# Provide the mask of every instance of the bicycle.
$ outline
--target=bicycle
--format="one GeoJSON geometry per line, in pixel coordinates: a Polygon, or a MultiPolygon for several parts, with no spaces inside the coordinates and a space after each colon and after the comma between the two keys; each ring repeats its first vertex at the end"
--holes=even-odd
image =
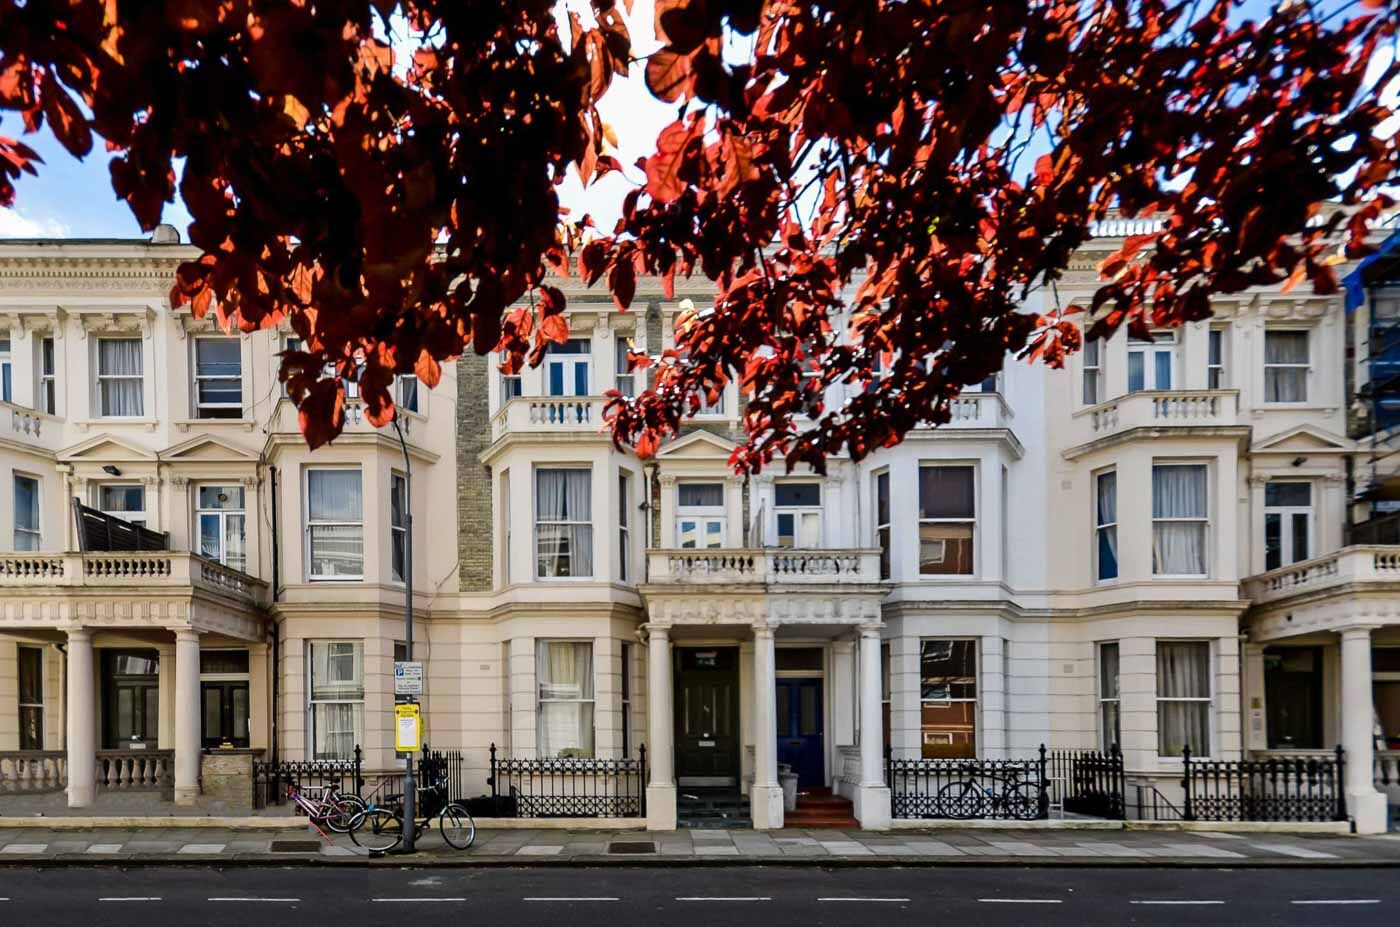
{"type": "MultiPolygon", "coordinates": [[[[465,807],[449,799],[446,777],[435,779],[433,785],[417,788],[418,802],[423,815],[414,821],[415,839],[422,836],[435,817],[444,840],[449,846],[463,851],[474,843],[475,831],[474,821],[465,807]]],[[[386,853],[399,845],[403,839],[404,823],[401,804],[395,811],[387,807],[371,806],[357,814],[350,825],[349,834],[355,844],[374,853],[386,853]]]]}
{"type": "Polygon", "coordinates": [[[315,798],[311,797],[308,789],[293,783],[287,786],[287,798],[305,813],[313,827],[330,843],[330,839],[320,825],[336,833],[348,833],[354,820],[367,806],[358,796],[341,794],[335,784],[317,788],[320,794],[315,798]]]}
{"type": "Polygon", "coordinates": [[[1004,784],[1005,788],[1000,791],[979,782],[972,766],[965,766],[962,771],[966,778],[949,782],[938,790],[935,797],[936,807],[943,816],[957,820],[966,820],[1000,816],[1016,820],[1034,820],[1040,817],[1040,785],[1022,777],[1025,771],[1010,767],[1008,776],[983,776],[981,779],[1004,784]]]}

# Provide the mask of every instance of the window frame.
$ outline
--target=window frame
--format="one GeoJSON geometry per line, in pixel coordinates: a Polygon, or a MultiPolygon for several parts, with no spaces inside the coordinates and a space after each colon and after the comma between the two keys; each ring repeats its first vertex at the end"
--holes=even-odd
{"type": "Polygon", "coordinates": [[[1262,340],[1263,354],[1261,366],[1263,379],[1263,389],[1261,400],[1263,405],[1277,407],[1295,407],[1307,405],[1312,399],[1312,385],[1313,331],[1312,327],[1283,325],[1270,325],[1265,327],[1264,336],[1262,340]],[[1269,363],[1268,358],[1268,343],[1270,336],[1276,334],[1302,334],[1308,355],[1305,363],[1269,363]],[[1298,400],[1275,401],[1269,399],[1269,373],[1276,370],[1290,371],[1302,370],[1303,396],[1298,400]]]}
{"type": "Polygon", "coordinates": [[[629,338],[620,335],[615,338],[614,356],[615,360],[615,385],[621,395],[628,398],[636,397],[636,373],[628,368],[629,338]]]}
{"type": "Polygon", "coordinates": [[[194,485],[194,537],[199,546],[199,555],[217,562],[231,569],[247,573],[247,489],[240,485],[236,486],[228,483],[199,483],[194,485]],[[230,515],[242,517],[244,560],[242,567],[229,563],[227,547],[227,522],[230,515]],[[243,496],[240,508],[207,508],[203,507],[201,489],[237,489],[243,496]],[[206,516],[217,517],[219,525],[219,556],[211,557],[204,552],[203,541],[202,520],[206,516]]]}
{"type": "Polygon", "coordinates": [[[1164,392],[1181,388],[1176,382],[1181,340],[1176,329],[1152,330],[1153,339],[1149,341],[1141,340],[1129,336],[1127,344],[1126,372],[1127,378],[1125,382],[1127,395],[1132,395],[1139,392],[1164,392]],[[1132,386],[1134,353],[1142,355],[1143,386],[1135,390],[1132,386]],[[1159,365],[1158,358],[1164,355],[1168,360],[1168,383],[1164,386],[1158,382],[1159,365]],[[1151,355],[1152,364],[1148,365],[1148,355],[1151,355]]]}
{"type": "Polygon", "coordinates": [[[390,474],[390,496],[389,516],[390,528],[390,581],[401,585],[406,583],[408,560],[409,506],[411,501],[408,496],[408,481],[404,473],[394,470],[390,474]],[[395,523],[394,504],[396,498],[400,500],[399,515],[402,523],[395,523]],[[401,540],[402,544],[396,545],[395,540],[401,540]]]}
{"type": "Polygon", "coordinates": [[[13,516],[12,533],[12,547],[17,552],[37,552],[42,550],[44,521],[43,512],[43,481],[39,476],[21,471],[12,471],[11,494],[13,516]],[[38,523],[33,528],[21,527],[18,515],[19,511],[18,499],[19,483],[22,480],[33,483],[38,523]],[[34,547],[22,547],[20,543],[21,535],[32,540],[34,547]]]}
{"type": "Polygon", "coordinates": [[[1314,503],[1316,495],[1312,479],[1271,479],[1264,485],[1263,530],[1262,537],[1265,561],[1265,572],[1278,569],[1311,559],[1314,555],[1315,523],[1316,513],[1314,503]],[[1270,485],[1292,484],[1305,486],[1308,491],[1309,505],[1272,505],[1267,502],[1270,485]],[[1268,533],[1271,515],[1279,518],[1279,563],[1269,566],[1268,533]],[[1305,515],[1305,550],[1302,558],[1293,558],[1292,552],[1297,540],[1294,530],[1296,515],[1305,515]]]}
{"type": "Polygon", "coordinates": [[[1088,407],[1097,405],[1105,401],[1105,350],[1106,342],[1102,339],[1085,340],[1082,353],[1081,376],[1081,404],[1088,407]],[[1091,374],[1093,386],[1091,390],[1091,374]]]}
{"type": "Polygon", "coordinates": [[[395,390],[394,397],[396,408],[401,409],[406,412],[420,416],[424,414],[421,410],[421,402],[423,385],[415,374],[398,374],[395,378],[395,390]],[[410,394],[410,386],[412,400],[410,403],[407,398],[410,394]]]}
{"type": "Polygon", "coordinates": [[[695,478],[678,480],[675,485],[675,505],[674,532],[676,548],[686,550],[716,550],[725,548],[728,542],[727,491],[725,479],[716,479],[695,478]],[[719,505],[683,505],[681,501],[681,487],[689,485],[719,485],[721,492],[719,505]],[[693,547],[686,547],[683,540],[683,525],[686,520],[696,522],[697,542],[693,547]],[[712,525],[718,525],[719,544],[715,547],[705,543],[712,535],[710,529],[712,525]]]}
{"type": "Polygon", "coordinates": [[[891,579],[893,566],[892,551],[892,500],[890,496],[890,470],[886,468],[873,473],[872,487],[874,498],[872,502],[873,508],[874,546],[881,550],[880,565],[881,579],[891,579]],[[884,497],[883,516],[882,522],[881,501],[882,487],[884,497]]]}
{"type": "Polygon", "coordinates": [[[1114,746],[1121,748],[1121,702],[1121,642],[1117,640],[1095,642],[1096,672],[1096,715],[1100,748],[1105,753],[1109,753],[1114,746]],[[1114,694],[1108,695],[1105,691],[1105,675],[1106,663],[1103,652],[1111,647],[1116,653],[1115,660],[1114,694]],[[1110,740],[1105,707],[1113,704],[1118,739],[1110,740]]]}
{"type": "Polygon", "coordinates": [[[191,353],[192,407],[193,417],[201,420],[242,419],[244,406],[242,341],[237,337],[202,335],[191,338],[191,353]],[[205,343],[230,343],[238,349],[238,376],[201,373],[199,347],[205,343]],[[206,382],[228,383],[237,380],[239,397],[237,402],[204,402],[201,397],[201,385],[206,382]],[[223,412],[233,412],[233,415],[219,414],[223,412]]]}
{"type": "Polygon", "coordinates": [[[303,498],[302,517],[305,539],[304,549],[305,563],[305,573],[308,582],[359,582],[365,579],[364,532],[365,528],[364,493],[364,477],[362,469],[357,466],[315,466],[304,468],[302,483],[303,498]],[[312,520],[310,509],[311,492],[310,487],[313,473],[347,471],[356,473],[360,480],[361,513],[358,521],[340,521],[312,520]],[[313,527],[344,527],[356,526],[360,529],[361,552],[360,572],[355,575],[323,575],[315,572],[313,527]]]}
{"type": "Polygon", "coordinates": [[[1216,709],[1216,656],[1213,641],[1207,638],[1158,638],[1154,640],[1153,662],[1155,683],[1154,690],[1154,709],[1158,743],[1155,749],[1159,760],[1180,761],[1181,755],[1161,754],[1162,718],[1162,707],[1163,703],[1184,704],[1205,704],[1207,713],[1205,729],[1209,742],[1204,750],[1192,753],[1193,759],[1208,759],[1214,757],[1215,745],[1218,739],[1216,709]],[[1164,644],[1196,644],[1204,646],[1206,663],[1207,695],[1203,697],[1162,696],[1162,678],[1157,671],[1158,661],[1158,649],[1164,644]]]}
{"type": "Polygon", "coordinates": [[[1229,327],[1222,325],[1214,325],[1207,328],[1206,363],[1206,388],[1212,390],[1229,389],[1228,364],[1229,327]]]}
{"type": "MultiPolygon", "coordinates": [[[[966,636],[932,637],[918,636],[919,672],[919,741],[920,755],[924,756],[928,733],[924,729],[923,711],[927,705],[971,704],[973,751],[971,758],[981,758],[983,747],[981,733],[980,677],[983,664],[980,652],[981,638],[966,636]],[[964,696],[941,699],[925,698],[924,691],[923,651],[925,643],[944,642],[951,644],[966,643],[971,644],[972,662],[973,697],[969,698],[964,696]]],[[[952,745],[953,732],[946,732],[945,736],[949,737],[947,744],[952,745]]]]}
{"type": "Polygon", "coordinates": [[[631,541],[631,487],[632,477],[630,472],[624,469],[619,469],[617,486],[618,496],[618,545],[619,559],[618,580],[625,583],[630,581],[631,541]]]}
{"type": "Polygon", "coordinates": [[[1118,555],[1119,525],[1117,510],[1117,502],[1116,467],[1111,467],[1093,472],[1093,491],[1091,501],[1094,522],[1093,571],[1095,584],[1106,584],[1118,581],[1121,574],[1121,559],[1118,555]],[[1104,522],[1100,504],[1100,483],[1106,478],[1112,478],[1114,482],[1114,502],[1111,520],[1104,522]],[[1102,553],[1106,532],[1112,532],[1114,553],[1113,576],[1105,576],[1102,553]]]}
{"type": "Polygon", "coordinates": [[[593,581],[598,567],[594,561],[593,529],[592,464],[550,464],[546,466],[536,466],[532,472],[532,482],[530,487],[532,506],[533,546],[532,550],[534,561],[533,578],[537,581],[593,581]],[[583,471],[589,473],[589,519],[542,520],[539,508],[539,479],[541,473],[552,471],[583,471]],[[565,575],[549,575],[541,573],[541,526],[557,526],[569,528],[588,527],[587,535],[589,547],[589,561],[594,567],[586,576],[574,572],[575,551],[569,552],[569,573],[565,575]]]}
{"type": "Polygon", "coordinates": [[[144,339],[139,334],[134,337],[130,335],[115,335],[108,337],[100,337],[93,339],[94,361],[93,366],[94,373],[93,382],[96,393],[96,418],[115,420],[139,420],[144,418],[146,413],[145,404],[144,371],[145,352],[144,339]],[[102,344],[111,341],[136,342],[140,347],[138,354],[141,360],[141,370],[136,374],[103,374],[102,369],[102,344]],[[104,411],[106,405],[104,387],[110,382],[136,381],[139,386],[140,408],[135,415],[125,415],[109,414],[104,411]]]}
{"type": "Polygon", "coordinates": [[[45,647],[20,644],[16,646],[16,691],[18,730],[17,746],[20,751],[30,750],[43,751],[46,739],[45,680],[46,661],[45,647]],[[35,680],[39,702],[24,702],[25,654],[29,652],[37,655],[37,676],[35,680]],[[38,745],[25,746],[26,729],[25,718],[28,713],[38,713],[38,745]]]}
{"type": "Polygon", "coordinates": [[[553,398],[579,398],[593,395],[594,379],[593,342],[591,338],[568,338],[567,345],[580,344],[584,346],[581,350],[564,352],[553,343],[544,355],[544,387],[546,396],[553,398]],[[587,388],[582,392],[577,391],[579,367],[583,368],[587,388]],[[560,369],[561,391],[556,393],[554,389],[553,374],[556,366],[560,369]]]}
{"type": "Polygon", "coordinates": [[[7,333],[0,341],[0,401],[7,403],[13,403],[13,340],[7,333]]]}
{"type": "Polygon", "coordinates": [[[777,547],[781,549],[808,550],[822,549],[824,542],[824,483],[819,479],[785,479],[774,482],[773,528],[777,547]],[[797,484],[816,486],[819,501],[814,505],[783,505],[778,502],[778,490],[780,486],[797,484]],[[809,518],[814,518],[816,523],[816,543],[811,545],[801,545],[797,543],[801,533],[801,522],[809,518]],[[781,517],[789,514],[793,519],[792,544],[783,545],[781,529],[781,517]]]}
{"type": "Polygon", "coordinates": [[[94,508],[111,517],[144,527],[148,525],[148,502],[145,483],[126,481],[109,481],[95,484],[94,489],[94,508]],[[142,507],[138,510],[116,510],[106,508],[103,503],[103,492],[107,489],[137,489],[141,494],[142,507]],[[130,516],[139,516],[139,520],[135,518],[130,516]]]}
{"type": "Polygon", "coordinates": [[[918,574],[921,579],[940,579],[977,576],[980,560],[978,549],[981,534],[978,528],[978,497],[980,493],[979,468],[975,463],[960,463],[936,460],[920,460],[917,465],[918,493],[922,493],[922,471],[926,469],[961,469],[970,471],[972,484],[972,517],[924,517],[921,494],[918,503],[917,535],[919,565],[918,574]],[[968,540],[971,562],[969,572],[925,572],[923,568],[922,545],[922,529],[925,524],[935,525],[967,524],[971,526],[971,534],[968,540]]]}
{"type": "Polygon", "coordinates": [[[1205,471],[1204,490],[1205,494],[1204,517],[1181,517],[1171,516],[1157,517],[1154,504],[1151,509],[1151,524],[1153,533],[1151,541],[1154,552],[1156,548],[1155,532],[1157,524],[1200,523],[1203,527],[1202,554],[1202,571],[1197,573],[1173,573],[1159,572],[1154,553],[1152,575],[1159,578],[1193,578],[1210,577],[1213,554],[1213,490],[1212,481],[1213,469],[1209,463],[1198,461],[1157,460],[1153,459],[1150,472],[1160,467],[1199,467],[1205,471]]]}
{"type": "Polygon", "coordinates": [[[306,673],[307,730],[306,751],[313,761],[344,759],[353,759],[353,747],[364,743],[367,686],[365,668],[365,643],[363,639],[341,638],[324,639],[311,639],[306,641],[306,673]],[[356,652],[353,648],[358,647],[358,679],[360,687],[360,698],[315,698],[315,653],[318,646],[345,645],[352,646],[352,657],[356,652]],[[348,756],[322,755],[317,749],[316,705],[347,704],[360,706],[357,718],[354,743],[348,756]]]}
{"type": "MultiPolygon", "coordinates": [[[[574,697],[545,697],[542,693],[544,684],[536,673],[535,687],[536,743],[538,752],[538,745],[544,740],[540,735],[540,728],[545,714],[541,707],[546,704],[587,704],[592,707],[591,718],[593,733],[592,739],[593,747],[589,758],[597,758],[597,743],[598,722],[597,701],[597,650],[594,639],[566,638],[537,638],[535,642],[536,650],[536,664],[538,668],[540,649],[555,644],[567,644],[577,647],[581,646],[589,648],[591,652],[590,667],[593,673],[592,696],[586,698],[581,695],[574,697]]],[[[552,759],[557,757],[540,757],[544,759],[552,759]]]]}

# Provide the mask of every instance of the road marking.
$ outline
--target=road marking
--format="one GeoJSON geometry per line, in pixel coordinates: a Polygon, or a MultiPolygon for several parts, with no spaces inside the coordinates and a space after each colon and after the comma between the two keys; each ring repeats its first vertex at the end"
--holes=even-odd
{"type": "Polygon", "coordinates": [[[134,896],[132,897],[100,897],[98,902],[158,902],[162,900],[162,897],[140,896],[134,896]]]}
{"type": "Polygon", "coordinates": [[[577,902],[615,902],[620,899],[616,897],[604,897],[600,896],[592,897],[560,897],[547,896],[543,897],[526,897],[521,900],[528,902],[543,902],[547,903],[552,902],[566,903],[577,902]]]}
{"type": "Polygon", "coordinates": [[[1222,905],[1226,903],[1222,900],[1131,900],[1129,904],[1144,905],[1222,905]]]}
{"type": "Polygon", "coordinates": [[[1058,904],[1063,902],[1059,899],[1028,899],[1006,898],[981,898],[977,899],[980,903],[1033,904],[1058,904]]]}
{"type": "Polygon", "coordinates": [[[211,897],[206,900],[212,902],[253,902],[276,903],[291,903],[300,902],[301,898],[248,897],[211,897]]]}
{"type": "Polygon", "coordinates": [[[911,899],[905,898],[896,898],[882,897],[878,898],[856,897],[820,897],[816,900],[820,902],[858,902],[881,903],[907,903],[911,899]]]}
{"type": "Polygon", "coordinates": [[[467,899],[463,897],[416,897],[412,898],[378,898],[370,899],[374,902],[385,903],[430,903],[453,902],[465,902],[467,899]]]}
{"type": "Polygon", "coordinates": [[[771,901],[771,897],[767,896],[731,897],[689,896],[678,897],[674,900],[684,902],[764,902],[771,901]]]}
{"type": "Polygon", "coordinates": [[[1302,900],[1292,900],[1290,904],[1299,905],[1357,905],[1380,904],[1380,899],[1304,899],[1302,900]]]}

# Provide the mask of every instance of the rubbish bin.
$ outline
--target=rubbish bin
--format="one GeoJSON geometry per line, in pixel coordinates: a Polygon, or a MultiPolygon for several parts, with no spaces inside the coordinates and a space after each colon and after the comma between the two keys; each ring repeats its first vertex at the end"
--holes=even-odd
{"type": "Polygon", "coordinates": [[[784,800],[784,809],[789,812],[794,811],[796,806],[798,785],[798,775],[794,772],[789,764],[779,764],[778,771],[778,780],[783,792],[784,800]]]}

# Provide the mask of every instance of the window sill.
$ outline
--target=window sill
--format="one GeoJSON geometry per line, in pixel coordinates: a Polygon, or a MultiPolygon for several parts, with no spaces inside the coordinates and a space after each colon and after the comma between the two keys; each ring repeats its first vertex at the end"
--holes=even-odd
{"type": "Polygon", "coordinates": [[[307,578],[307,583],[324,584],[348,584],[364,582],[364,576],[348,577],[320,577],[312,576],[307,578]]]}
{"type": "Polygon", "coordinates": [[[206,428],[211,426],[235,428],[250,431],[255,427],[255,423],[252,419],[244,418],[196,418],[192,419],[182,419],[172,422],[178,432],[187,432],[193,427],[199,429],[206,428]]]}
{"type": "Polygon", "coordinates": [[[86,432],[92,428],[109,428],[113,426],[142,426],[148,431],[154,431],[158,423],[156,419],[144,417],[98,417],[100,418],[75,420],[74,423],[82,432],[86,432]]]}

